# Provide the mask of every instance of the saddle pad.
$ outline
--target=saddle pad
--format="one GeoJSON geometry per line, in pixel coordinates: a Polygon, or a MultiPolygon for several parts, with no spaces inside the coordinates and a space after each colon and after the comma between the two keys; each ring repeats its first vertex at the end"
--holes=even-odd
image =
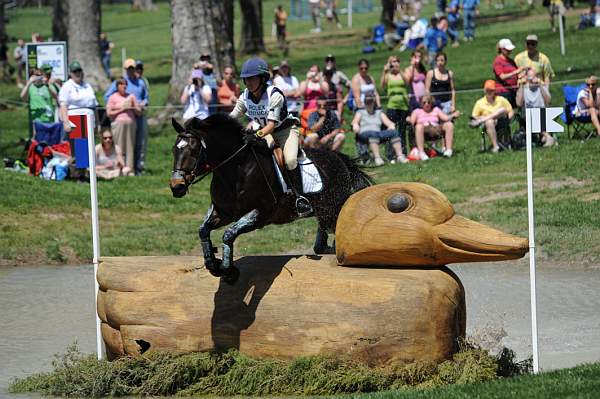
{"type": "MultiPolygon", "coordinates": [[[[303,188],[303,193],[313,193],[321,191],[323,187],[322,179],[314,163],[309,158],[306,157],[297,159],[300,168],[303,188]]],[[[278,166],[274,156],[272,157],[277,175],[284,192],[292,191],[288,187],[278,166]]]]}
{"type": "Polygon", "coordinates": [[[301,172],[304,193],[313,193],[321,191],[323,187],[322,179],[314,163],[307,157],[300,159],[298,161],[302,174],[301,172]]]}

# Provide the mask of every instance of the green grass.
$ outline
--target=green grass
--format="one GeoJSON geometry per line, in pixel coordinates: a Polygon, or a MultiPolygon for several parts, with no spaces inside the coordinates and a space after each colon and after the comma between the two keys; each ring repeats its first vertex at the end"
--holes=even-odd
{"type": "Polygon", "coordinates": [[[254,396],[277,395],[327,395],[347,393],[357,393],[428,388],[453,384],[472,384],[495,380],[504,377],[522,375],[530,372],[530,360],[515,364],[512,352],[505,350],[495,357],[480,349],[473,348],[465,349],[438,365],[432,363],[390,364],[385,367],[373,368],[347,360],[322,357],[305,357],[287,361],[250,358],[233,350],[226,353],[193,353],[181,355],[154,352],[135,358],[126,357],[110,362],[98,359],[93,355],[82,355],[75,346],[70,346],[65,354],[56,356],[53,362],[53,371],[34,375],[13,381],[8,390],[13,393],[34,392],[52,395],[86,397],[140,395],[209,395],[228,396],[235,395],[254,396]]]}
{"type": "MultiPolygon", "coordinates": [[[[147,174],[140,178],[124,178],[111,182],[99,182],[101,253],[106,256],[125,255],[200,254],[197,231],[209,203],[208,181],[195,185],[184,199],[172,199],[168,185],[174,134],[169,125],[151,126],[147,174]]],[[[0,169],[0,264],[88,263],[92,255],[88,184],[50,182],[0,169]]],[[[600,140],[571,141],[562,133],[559,147],[535,151],[536,238],[539,252],[552,261],[567,263],[597,263],[600,255],[600,179],[598,164],[600,140]]],[[[525,152],[509,152],[496,155],[479,153],[479,132],[468,128],[466,116],[456,122],[456,154],[451,160],[439,159],[407,165],[390,165],[370,170],[378,183],[396,181],[418,181],[433,185],[445,193],[461,214],[516,234],[527,235],[525,152]]],[[[449,65],[455,72],[458,94],[458,107],[467,116],[476,99],[481,96],[482,81],[491,77],[491,63],[495,55],[495,44],[500,37],[510,37],[520,50],[526,35],[534,31],[540,38],[540,49],[551,58],[558,80],[582,79],[591,73],[600,74],[600,61],[595,52],[600,34],[596,28],[577,33],[573,28],[579,18],[575,12],[567,18],[567,57],[560,56],[558,35],[550,31],[546,10],[540,8],[526,14],[510,1],[504,11],[481,9],[484,17],[505,13],[514,16],[508,21],[479,23],[476,41],[448,49],[449,65]]],[[[112,65],[117,73],[121,47],[126,47],[128,56],[144,60],[151,87],[151,105],[164,105],[171,68],[170,20],[167,2],[158,2],[158,11],[130,13],[128,5],[105,5],[103,9],[103,28],[117,45],[112,65]]],[[[312,63],[322,64],[325,53],[335,53],[340,68],[350,75],[354,73],[367,28],[378,21],[379,10],[370,13],[354,15],[354,28],[309,35],[310,20],[290,21],[291,53],[289,57],[295,75],[301,78],[312,63]]],[[[259,231],[243,235],[236,241],[236,254],[248,254],[310,251],[316,227],[314,218],[283,226],[269,226],[259,231]]],[[[19,91],[14,85],[0,84],[0,103],[9,107],[0,111],[0,156],[19,157],[23,154],[16,143],[28,135],[26,111],[19,103],[19,91]]],[[[35,30],[48,38],[51,24],[48,9],[27,8],[9,11],[10,23],[7,27],[10,38],[27,37],[35,30]]],[[[271,11],[278,1],[264,1],[265,32],[270,53],[264,55],[269,62],[277,63],[282,57],[270,37],[271,11]]],[[[378,81],[382,65],[391,52],[382,49],[366,57],[372,62],[372,72],[378,81]]],[[[552,85],[553,105],[562,106],[561,85],[552,85]]],[[[350,133],[343,152],[355,154],[353,138],[350,133]]],[[[434,6],[430,1],[423,14],[429,15],[434,6]]],[[[213,233],[215,244],[220,241],[221,231],[213,233]]],[[[401,60],[406,65],[409,55],[402,52],[401,60]]],[[[238,54],[238,67],[245,58],[238,54]]]]}

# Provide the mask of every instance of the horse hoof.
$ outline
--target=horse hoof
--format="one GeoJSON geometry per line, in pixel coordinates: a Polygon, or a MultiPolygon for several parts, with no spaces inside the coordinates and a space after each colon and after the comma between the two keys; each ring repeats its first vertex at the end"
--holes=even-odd
{"type": "Polygon", "coordinates": [[[224,269],[222,274],[222,278],[227,284],[231,285],[235,284],[238,279],[240,275],[240,273],[239,269],[233,266],[230,267],[226,269],[224,269]]]}
{"type": "Polygon", "coordinates": [[[222,262],[219,258],[215,258],[210,262],[205,262],[205,266],[206,268],[210,273],[212,275],[215,277],[219,277],[222,275],[221,266],[222,262]]]}

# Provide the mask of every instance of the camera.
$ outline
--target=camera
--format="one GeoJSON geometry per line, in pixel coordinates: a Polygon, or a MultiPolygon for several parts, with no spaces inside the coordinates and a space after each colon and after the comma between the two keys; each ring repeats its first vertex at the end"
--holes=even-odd
{"type": "Polygon", "coordinates": [[[200,79],[198,78],[194,78],[193,77],[192,82],[195,86],[200,86],[200,79]]]}

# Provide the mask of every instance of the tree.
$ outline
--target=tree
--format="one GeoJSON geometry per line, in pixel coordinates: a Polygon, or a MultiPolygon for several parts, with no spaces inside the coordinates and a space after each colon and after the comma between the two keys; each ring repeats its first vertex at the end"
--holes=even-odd
{"type": "Polygon", "coordinates": [[[388,28],[394,28],[394,16],[396,9],[396,0],[382,0],[382,7],[381,22],[388,28]]]}
{"type": "Polygon", "coordinates": [[[225,65],[234,65],[233,26],[233,1],[207,0],[171,0],[171,25],[173,54],[169,96],[169,103],[176,103],[183,89],[187,82],[194,64],[198,61],[201,53],[206,52],[211,54],[215,73],[219,76],[220,72],[225,65]]]}
{"type": "Polygon", "coordinates": [[[105,75],[100,60],[99,39],[101,11],[100,6],[100,0],[68,0],[68,19],[69,23],[68,30],[69,61],[78,60],[81,64],[85,73],[86,79],[93,85],[96,90],[103,89],[108,86],[109,82],[105,75]]]}
{"type": "Polygon", "coordinates": [[[4,8],[4,1],[2,0],[0,0],[0,40],[1,40],[5,37],[6,37],[5,23],[4,8]]]}
{"type": "Polygon", "coordinates": [[[133,0],[132,3],[132,8],[135,10],[154,10],[155,8],[153,2],[153,0],[133,0]]]}
{"type": "Polygon", "coordinates": [[[240,6],[242,13],[242,24],[241,33],[240,52],[247,54],[254,54],[265,51],[263,35],[262,12],[262,0],[240,0],[240,6]]]}
{"type": "Polygon", "coordinates": [[[53,40],[58,41],[68,41],[68,27],[69,23],[68,18],[68,0],[52,0],[52,34],[53,40]]]}

